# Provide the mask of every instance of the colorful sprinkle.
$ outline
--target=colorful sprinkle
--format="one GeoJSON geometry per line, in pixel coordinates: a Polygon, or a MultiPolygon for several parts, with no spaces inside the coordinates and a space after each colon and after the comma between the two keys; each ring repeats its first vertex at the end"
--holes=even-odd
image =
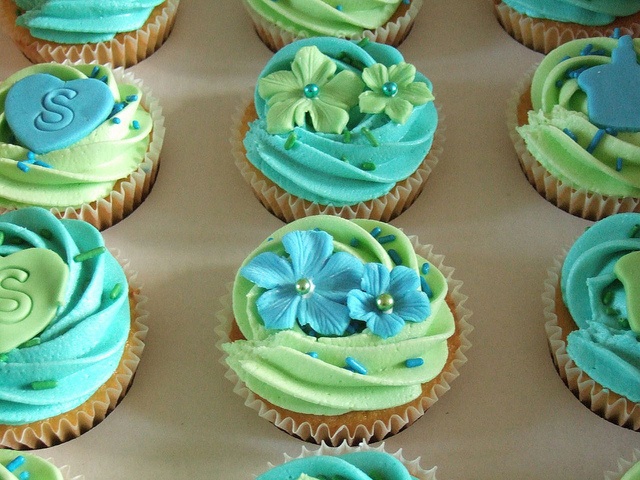
{"type": "Polygon", "coordinates": [[[367,127],[362,127],[361,130],[362,134],[365,136],[372,146],[377,147],[379,146],[379,143],[375,136],[372,133],[367,127]]]}
{"type": "Polygon", "coordinates": [[[36,160],[32,163],[34,163],[34,165],[40,166],[46,168],[52,169],[53,167],[49,164],[43,161],[39,160],[36,160]]]}
{"type": "Polygon", "coordinates": [[[617,39],[619,39],[621,35],[621,32],[619,27],[616,27],[613,32],[612,34],[612,38],[617,39]]]}
{"type": "Polygon", "coordinates": [[[371,230],[370,234],[375,238],[376,238],[380,235],[381,231],[381,228],[379,227],[375,227],[375,228],[371,230]]]}
{"type": "Polygon", "coordinates": [[[357,44],[358,47],[363,48],[369,44],[370,42],[369,38],[367,37],[365,37],[361,39],[357,44]]]}
{"type": "Polygon", "coordinates": [[[621,317],[619,318],[618,319],[618,324],[619,324],[621,328],[630,328],[630,326],[627,318],[621,317]]]}
{"type": "Polygon", "coordinates": [[[116,283],[111,291],[108,297],[112,300],[116,299],[120,294],[122,290],[122,284],[120,283],[116,283]]]}
{"type": "Polygon", "coordinates": [[[616,160],[616,171],[620,172],[622,170],[623,164],[623,159],[620,157],[619,156],[616,160]]]}
{"type": "Polygon", "coordinates": [[[74,257],[74,261],[79,262],[83,262],[87,260],[91,259],[104,253],[106,250],[105,246],[101,246],[78,254],[74,257]]]}
{"type": "Polygon", "coordinates": [[[360,374],[365,375],[367,374],[367,370],[365,367],[352,357],[346,357],[345,361],[348,367],[351,369],[355,372],[360,374]]]}
{"type": "Polygon", "coordinates": [[[342,11],[343,10],[343,6],[341,5],[336,5],[336,9],[339,11],[342,11]]]}
{"type": "Polygon", "coordinates": [[[39,233],[40,235],[41,236],[47,240],[51,240],[53,237],[53,235],[51,231],[47,229],[41,229],[39,233]]]}
{"type": "Polygon", "coordinates": [[[355,248],[359,246],[360,244],[359,240],[355,237],[350,240],[350,245],[355,248]]]}
{"type": "Polygon", "coordinates": [[[430,269],[430,264],[427,262],[426,262],[422,264],[421,268],[421,272],[423,275],[427,275],[429,273],[430,269]]]}
{"type": "Polygon", "coordinates": [[[408,368],[415,368],[423,365],[425,363],[424,362],[423,358],[419,357],[415,358],[411,358],[406,360],[404,365],[408,368]]]}
{"type": "Polygon", "coordinates": [[[26,173],[27,171],[28,173],[30,169],[29,167],[26,163],[22,161],[18,161],[17,163],[17,167],[22,171],[26,173]]]}
{"type": "Polygon", "coordinates": [[[346,143],[351,143],[351,132],[347,129],[346,128],[343,132],[343,142],[346,143]]]}
{"type": "Polygon", "coordinates": [[[18,475],[18,479],[21,480],[29,480],[30,478],[30,473],[27,471],[23,471],[18,475]]]}
{"type": "Polygon", "coordinates": [[[400,265],[402,264],[402,260],[400,256],[396,250],[394,249],[389,249],[387,253],[392,260],[396,265],[400,265]]]}
{"type": "Polygon", "coordinates": [[[363,162],[360,167],[362,170],[367,171],[373,171],[376,169],[376,165],[372,162],[363,162]]]}
{"type": "Polygon", "coordinates": [[[100,70],[101,69],[97,66],[94,66],[94,67],[90,75],[91,78],[95,78],[99,72],[100,70]]]}
{"type": "Polygon", "coordinates": [[[314,351],[309,351],[311,352],[307,352],[307,356],[308,355],[313,358],[317,358],[319,357],[318,353],[314,351]]]}
{"type": "Polygon", "coordinates": [[[577,78],[581,74],[588,68],[586,67],[581,67],[574,70],[567,72],[567,76],[570,78],[577,78]]]}
{"type": "Polygon", "coordinates": [[[621,312],[617,309],[612,307],[608,307],[605,311],[606,314],[610,316],[618,316],[620,313],[621,312]]]}
{"type": "Polygon", "coordinates": [[[630,232],[630,238],[634,238],[638,237],[638,233],[640,233],[640,224],[637,224],[633,226],[630,232]]]}
{"type": "Polygon", "coordinates": [[[19,346],[19,348],[28,348],[39,345],[41,342],[40,338],[39,337],[35,337],[31,339],[19,346]]]}
{"type": "Polygon", "coordinates": [[[384,244],[392,242],[396,240],[396,236],[392,234],[384,236],[383,236],[377,239],[380,244],[384,244]]]}
{"type": "Polygon", "coordinates": [[[555,84],[556,88],[560,88],[564,85],[564,81],[560,79],[558,80],[557,80],[555,84]]]}
{"type": "Polygon", "coordinates": [[[578,142],[577,137],[572,131],[567,128],[565,128],[564,127],[563,132],[567,135],[575,142],[578,142]]]}
{"type": "Polygon", "coordinates": [[[115,124],[119,124],[121,123],[121,119],[117,117],[113,117],[112,120],[113,123],[115,124]]]}
{"type": "Polygon", "coordinates": [[[57,387],[57,381],[55,380],[47,380],[43,381],[35,381],[30,384],[31,388],[34,390],[43,390],[52,389],[57,387]]]}
{"type": "Polygon", "coordinates": [[[10,462],[7,464],[5,468],[10,472],[14,471],[23,465],[26,461],[25,457],[21,455],[19,455],[10,462]]]}
{"type": "Polygon", "coordinates": [[[588,44],[581,50],[580,55],[582,56],[589,55],[593,49],[593,44],[588,44]]]}
{"type": "Polygon", "coordinates": [[[345,162],[348,162],[348,158],[347,156],[343,154],[341,157],[341,160],[345,162]]]}
{"type": "Polygon", "coordinates": [[[425,277],[420,277],[421,288],[423,292],[427,294],[427,296],[431,299],[433,296],[433,292],[432,290],[424,278],[425,277]]]}
{"type": "Polygon", "coordinates": [[[614,294],[612,290],[606,289],[603,293],[601,299],[602,302],[605,306],[610,305],[613,300],[614,294]]]}
{"type": "Polygon", "coordinates": [[[100,81],[104,82],[102,83],[106,83],[108,82],[108,78],[105,74],[104,76],[100,78],[100,81]]]}
{"type": "Polygon", "coordinates": [[[138,130],[140,129],[140,125],[138,120],[133,120],[131,125],[133,129],[138,130]]]}
{"type": "Polygon", "coordinates": [[[594,149],[595,150],[599,143],[606,133],[604,129],[598,129],[598,130],[594,136],[590,143],[586,149],[588,153],[593,153],[594,149]]]}
{"type": "Polygon", "coordinates": [[[3,363],[8,361],[8,354],[4,353],[3,353],[1,354],[0,355],[0,362],[3,363]]]}
{"type": "Polygon", "coordinates": [[[284,146],[285,150],[290,150],[295,145],[297,138],[295,132],[291,132],[291,134],[290,134],[285,142],[284,146]]]}
{"type": "Polygon", "coordinates": [[[610,135],[612,136],[616,136],[618,135],[618,131],[615,129],[611,127],[607,127],[606,129],[605,127],[605,132],[610,135]]]}
{"type": "Polygon", "coordinates": [[[132,94],[134,95],[131,95],[127,96],[125,100],[128,102],[133,102],[138,100],[138,95],[132,94]]]}

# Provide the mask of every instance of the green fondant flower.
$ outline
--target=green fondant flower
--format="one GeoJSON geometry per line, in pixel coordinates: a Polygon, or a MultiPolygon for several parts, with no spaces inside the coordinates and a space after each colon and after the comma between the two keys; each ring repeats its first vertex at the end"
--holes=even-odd
{"type": "Polygon", "coordinates": [[[302,47],[296,54],[291,66],[291,71],[281,71],[275,72],[260,79],[258,85],[258,93],[267,103],[267,131],[272,134],[286,133],[294,129],[294,125],[301,126],[305,125],[307,112],[315,131],[327,133],[342,133],[349,119],[348,110],[358,103],[358,97],[364,88],[364,84],[354,72],[344,71],[334,74],[338,66],[315,46],[302,47]]]}
{"type": "Polygon", "coordinates": [[[362,79],[371,90],[362,93],[359,98],[359,108],[364,113],[376,114],[383,112],[388,115],[390,119],[400,124],[404,124],[412,113],[414,106],[422,105],[434,99],[433,94],[425,83],[419,81],[415,82],[416,69],[413,65],[403,62],[387,68],[384,64],[375,64],[364,69],[362,79]]]}

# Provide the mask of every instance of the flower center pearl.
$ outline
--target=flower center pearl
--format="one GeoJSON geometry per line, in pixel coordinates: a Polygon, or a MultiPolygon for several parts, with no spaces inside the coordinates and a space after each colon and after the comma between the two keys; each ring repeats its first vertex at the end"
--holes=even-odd
{"type": "Polygon", "coordinates": [[[388,293],[383,293],[376,298],[376,304],[379,310],[383,312],[387,312],[393,309],[394,304],[394,300],[392,296],[388,293]]]}
{"type": "Polygon", "coordinates": [[[310,280],[305,278],[300,278],[295,284],[295,288],[298,294],[302,296],[306,295],[312,292],[313,288],[313,284],[310,280]]]}
{"type": "Polygon", "coordinates": [[[385,96],[392,97],[396,95],[398,91],[398,85],[394,82],[385,82],[382,87],[382,91],[385,96]]]}
{"type": "Polygon", "coordinates": [[[317,97],[319,93],[319,88],[316,84],[312,83],[310,83],[305,86],[303,90],[304,92],[305,97],[309,98],[310,99],[317,97]]]}

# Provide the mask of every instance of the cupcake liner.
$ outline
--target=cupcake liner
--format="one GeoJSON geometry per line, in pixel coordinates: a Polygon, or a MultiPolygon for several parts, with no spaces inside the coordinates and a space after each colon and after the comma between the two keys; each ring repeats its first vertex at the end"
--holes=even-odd
{"type": "MultiPolygon", "coordinates": [[[[55,207],[49,209],[58,218],[84,220],[100,230],[104,230],[114,225],[129,215],[143,202],[150,192],[155,182],[160,166],[160,155],[165,134],[164,119],[161,106],[158,101],[152,94],[150,89],[144,86],[142,81],[136,78],[130,73],[120,67],[113,70],[114,77],[118,83],[135,84],[142,92],[141,105],[150,113],[153,123],[153,128],[151,132],[151,139],[144,157],[137,169],[126,177],[117,181],[109,195],[89,203],[85,203],[78,207],[55,207]]],[[[14,207],[0,207],[0,214],[17,209],[14,207]]],[[[69,65],[74,65],[83,62],[63,62],[69,65]]]]}
{"type": "Polygon", "coordinates": [[[141,288],[137,280],[137,273],[131,270],[128,261],[119,259],[118,252],[114,251],[113,254],[122,266],[129,283],[129,294],[131,317],[131,327],[123,355],[114,373],[87,401],[70,411],[53,417],[23,425],[0,425],[0,448],[8,448],[16,450],[25,450],[49,447],[62,443],[77,437],[99,424],[117,405],[125,396],[133,381],[145,345],[144,341],[148,331],[146,324],[148,313],[144,308],[148,299],[140,293],[141,288]]]}
{"type": "Polygon", "coordinates": [[[456,328],[456,333],[449,340],[449,357],[442,371],[432,380],[422,385],[422,395],[409,403],[385,410],[373,411],[374,416],[378,412],[387,414],[377,419],[372,419],[368,412],[351,412],[337,417],[299,414],[277,407],[250,391],[226,363],[227,354],[222,350],[222,344],[229,342],[232,329],[236,328],[232,310],[231,297],[232,285],[228,285],[229,293],[221,299],[222,308],[217,314],[220,323],[215,330],[219,338],[216,345],[223,353],[220,362],[228,368],[225,375],[234,385],[234,392],[245,399],[245,405],[257,411],[259,415],[290,435],[312,443],[324,442],[329,445],[336,446],[345,442],[351,446],[363,442],[369,443],[379,441],[404,429],[421,417],[450,387],[451,382],[459,376],[459,368],[466,363],[467,359],[464,353],[470,348],[471,344],[467,337],[474,328],[467,322],[472,312],[463,305],[468,297],[460,292],[462,282],[451,278],[455,269],[443,265],[444,256],[433,253],[431,245],[420,245],[416,236],[408,236],[417,254],[425,258],[443,273],[448,285],[447,303],[454,313],[456,328]],[[352,414],[358,419],[366,419],[370,423],[351,426],[345,424],[345,418],[352,414]]]}
{"type": "MultiPolygon", "coordinates": [[[[349,38],[357,41],[367,37],[370,41],[391,45],[396,47],[401,44],[411,30],[416,16],[423,4],[423,0],[412,0],[408,6],[402,2],[396,12],[386,24],[372,30],[366,30],[362,33],[349,38]]],[[[243,1],[246,10],[252,20],[256,33],[265,45],[274,52],[297,40],[310,37],[306,32],[296,32],[288,31],[262,17],[243,1]]]]}
{"type": "Polygon", "coordinates": [[[609,196],[591,192],[583,188],[576,189],[564,183],[548,171],[529,153],[524,140],[516,131],[516,127],[527,123],[527,112],[532,108],[530,100],[530,90],[532,78],[537,66],[537,64],[521,81],[513,91],[507,107],[507,127],[522,169],[530,184],[545,198],[551,203],[573,215],[589,220],[596,221],[613,214],[625,212],[640,212],[640,198],[609,196]]]}
{"type": "Polygon", "coordinates": [[[629,469],[634,465],[640,461],[640,450],[634,449],[631,459],[629,460],[622,458],[618,459],[617,471],[609,471],[605,472],[605,480],[620,480],[629,469]]]}
{"type": "MultiPolygon", "coordinates": [[[[284,454],[284,463],[303,458],[315,456],[337,456],[355,452],[372,451],[389,454],[401,462],[412,476],[419,480],[436,480],[436,473],[437,467],[426,469],[421,466],[421,458],[419,457],[413,460],[407,460],[404,456],[401,448],[394,453],[386,451],[384,442],[379,445],[374,447],[364,443],[357,446],[349,446],[345,441],[338,446],[334,447],[322,443],[316,448],[309,448],[305,445],[302,446],[301,452],[298,456],[294,457],[284,454]]],[[[277,466],[269,462],[269,468],[273,468],[277,466]]]]}
{"type": "Polygon", "coordinates": [[[558,308],[565,308],[559,285],[561,268],[566,252],[554,260],[553,266],[549,268],[542,298],[544,306],[545,330],[548,338],[549,348],[556,370],[563,381],[575,396],[589,409],[610,422],[640,432],[640,404],[631,401],[605,388],[580,369],[569,356],[566,350],[567,335],[578,326],[565,324],[557,315],[558,308]]]}
{"type": "Polygon", "coordinates": [[[561,22],[543,19],[533,18],[518,12],[502,2],[502,0],[492,0],[495,14],[499,22],[506,32],[520,43],[529,48],[545,54],[549,52],[560,45],[579,38],[605,37],[611,36],[616,28],[620,29],[621,35],[629,35],[636,37],[640,35],[640,13],[625,17],[620,17],[610,24],[602,26],[585,26],[574,23],[561,22]]]}
{"type": "Polygon", "coordinates": [[[252,100],[247,100],[234,114],[231,136],[232,152],[237,166],[246,182],[250,185],[256,197],[268,211],[285,222],[290,222],[297,219],[320,214],[334,215],[349,219],[357,218],[378,220],[388,222],[402,213],[415,201],[422,191],[428,178],[438,162],[443,150],[445,126],[442,118],[440,118],[431,148],[424,160],[412,175],[396,184],[387,194],[374,199],[340,207],[320,204],[290,194],[269,179],[247,160],[243,141],[250,122],[257,118],[252,100]]]}
{"type": "Polygon", "coordinates": [[[110,64],[114,66],[128,67],[134,65],[148,57],[160,47],[168,37],[173,27],[180,0],[167,0],[154,8],[149,18],[141,28],[135,31],[119,33],[110,41],[96,43],[78,44],[62,44],[39,39],[32,37],[27,28],[16,26],[17,8],[13,0],[0,0],[0,25],[27,58],[34,63],[56,62],[61,63],[67,60],[72,62],[110,64]]]}

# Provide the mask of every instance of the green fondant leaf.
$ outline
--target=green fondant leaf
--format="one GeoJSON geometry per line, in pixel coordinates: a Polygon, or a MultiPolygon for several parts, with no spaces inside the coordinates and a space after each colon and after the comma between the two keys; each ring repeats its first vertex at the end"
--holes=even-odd
{"type": "Polygon", "coordinates": [[[258,80],[258,93],[262,98],[271,100],[271,97],[280,94],[286,94],[290,95],[295,93],[298,95],[302,95],[302,89],[304,86],[291,71],[277,71],[258,80]]]}
{"type": "Polygon", "coordinates": [[[312,102],[312,107],[309,112],[311,117],[313,126],[318,132],[331,133],[341,133],[347,124],[349,119],[348,113],[343,109],[329,104],[319,99],[312,102]]]}
{"type": "Polygon", "coordinates": [[[359,108],[361,112],[366,113],[375,114],[383,112],[387,104],[389,97],[384,96],[379,94],[372,91],[366,91],[361,94],[359,98],[359,108]]]}
{"type": "Polygon", "coordinates": [[[372,90],[377,91],[381,91],[382,87],[385,83],[389,81],[389,76],[387,68],[382,64],[378,63],[364,69],[362,74],[362,78],[366,85],[372,90]]]}
{"type": "Polygon", "coordinates": [[[337,68],[336,64],[328,57],[320,52],[316,46],[302,47],[296,54],[291,67],[294,76],[300,81],[303,86],[312,83],[322,87],[331,77],[335,72],[337,68]]]}
{"type": "Polygon", "coordinates": [[[389,67],[388,72],[389,80],[396,83],[401,89],[406,86],[412,83],[415,79],[416,69],[414,65],[403,62],[389,67]]]}
{"type": "Polygon", "coordinates": [[[396,96],[409,102],[414,106],[421,105],[433,100],[434,96],[425,83],[419,82],[415,82],[401,88],[396,96]]]}
{"type": "Polygon", "coordinates": [[[352,107],[358,103],[358,97],[364,88],[364,84],[355,73],[348,71],[342,71],[334,77],[322,87],[321,92],[320,99],[325,102],[346,110],[352,107]]]}
{"type": "Polygon", "coordinates": [[[294,118],[299,126],[304,122],[304,112],[305,114],[304,104],[309,101],[304,98],[291,98],[284,101],[276,103],[268,109],[266,118],[267,126],[267,131],[272,134],[279,134],[291,131],[294,127],[294,118]],[[302,123],[298,122],[302,117],[302,123]]]}
{"type": "Polygon", "coordinates": [[[391,99],[387,104],[385,109],[385,113],[389,116],[390,119],[400,124],[405,124],[411,114],[413,110],[413,105],[409,102],[400,98],[396,98],[391,99]]]}

